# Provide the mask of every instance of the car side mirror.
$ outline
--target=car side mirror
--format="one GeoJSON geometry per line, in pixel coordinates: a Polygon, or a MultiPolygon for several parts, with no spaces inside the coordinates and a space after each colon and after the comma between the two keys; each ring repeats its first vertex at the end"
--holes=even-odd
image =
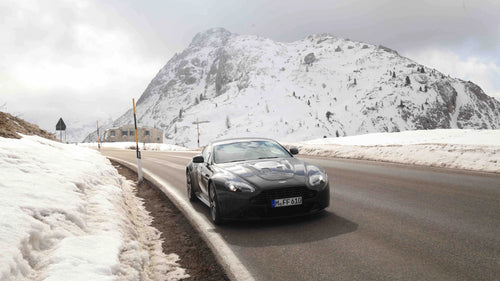
{"type": "Polygon", "coordinates": [[[290,153],[293,155],[295,155],[299,153],[298,148],[294,147],[291,147],[290,149],[290,153]]]}
{"type": "Polygon", "coordinates": [[[198,155],[194,157],[193,157],[192,161],[194,162],[192,163],[203,163],[204,161],[204,159],[202,155],[198,155]]]}

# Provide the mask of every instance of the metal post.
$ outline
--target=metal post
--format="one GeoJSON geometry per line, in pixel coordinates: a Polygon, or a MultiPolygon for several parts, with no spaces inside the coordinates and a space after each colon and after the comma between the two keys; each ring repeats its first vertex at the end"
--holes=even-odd
{"type": "Polygon", "coordinates": [[[97,140],[98,150],[100,151],[101,146],[100,145],[100,141],[99,130],[98,119],[96,123],[97,127],[97,140]]]}
{"type": "Polygon", "coordinates": [[[198,149],[200,146],[200,137],[199,124],[199,120],[198,117],[196,122],[197,126],[197,137],[198,149]]]}
{"type": "Polygon", "coordinates": [[[142,170],[141,155],[138,144],[138,138],[137,125],[136,114],[135,103],[135,99],[133,99],[133,114],[134,118],[135,134],[136,148],[136,152],[138,164],[138,181],[141,182],[142,182],[143,179],[142,170]]]}
{"type": "Polygon", "coordinates": [[[198,117],[196,120],[196,122],[192,122],[192,124],[196,124],[197,128],[197,139],[198,147],[200,147],[200,133],[199,124],[204,123],[209,123],[209,121],[199,121],[198,117]]]}

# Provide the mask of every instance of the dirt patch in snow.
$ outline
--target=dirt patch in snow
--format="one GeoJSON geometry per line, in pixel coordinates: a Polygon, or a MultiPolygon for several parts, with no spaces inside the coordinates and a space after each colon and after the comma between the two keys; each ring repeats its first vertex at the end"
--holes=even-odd
{"type": "MultiPolygon", "coordinates": [[[[168,197],[149,182],[145,180],[138,185],[136,195],[144,201],[144,206],[153,218],[152,226],[161,231],[162,247],[165,254],[175,253],[181,258],[178,262],[186,271],[190,276],[187,280],[229,280],[224,271],[209,248],[182,214],[168,198],[168,197]]],[[[136,173],[126,167],[121,165],[117,162],[111,161],[120,174],[127,178],[135,182],[137,178],[136,173]]]]}

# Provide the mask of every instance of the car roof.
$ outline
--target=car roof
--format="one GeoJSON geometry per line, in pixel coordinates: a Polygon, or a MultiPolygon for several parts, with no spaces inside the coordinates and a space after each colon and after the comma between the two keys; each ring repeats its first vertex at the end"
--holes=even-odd
{"type": "Polygon", "coordinates": [[[278,142],[272,139],[267,138],[251,137],[244,137],[240,138],[232,138],[216,140],[211,142],[210,144],[212,145],[216,145],[228,143],[242,142],[247,141],[252,141],[259,140],[270,141],[278,143],[278,142]]]}

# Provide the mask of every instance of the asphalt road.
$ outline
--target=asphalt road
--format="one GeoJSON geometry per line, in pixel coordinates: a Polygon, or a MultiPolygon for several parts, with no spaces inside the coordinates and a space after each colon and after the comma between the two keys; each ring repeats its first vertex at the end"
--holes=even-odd
{"type": "MultiPolygon", "coordinates": [[[[364,161],[318,158],[298,156],[307,161],[323,166],[329,176],[331,191],[331,205],[323,214],[303,218],[274,221],[232,223],[215,228],[256,280],[500,280],[500,175],[457,171],[364,161]]],[[[177,152],[152,152],[142,151],[142,165],[185,193],[185,166],[194,154],[177,152]]],[[[112,149],[102,149],[103,154],[136,163],[135,152],[112,149]]],[[[199,202],[194,204],[196,210],[209,218],[209,209],[199,202]]]]}

